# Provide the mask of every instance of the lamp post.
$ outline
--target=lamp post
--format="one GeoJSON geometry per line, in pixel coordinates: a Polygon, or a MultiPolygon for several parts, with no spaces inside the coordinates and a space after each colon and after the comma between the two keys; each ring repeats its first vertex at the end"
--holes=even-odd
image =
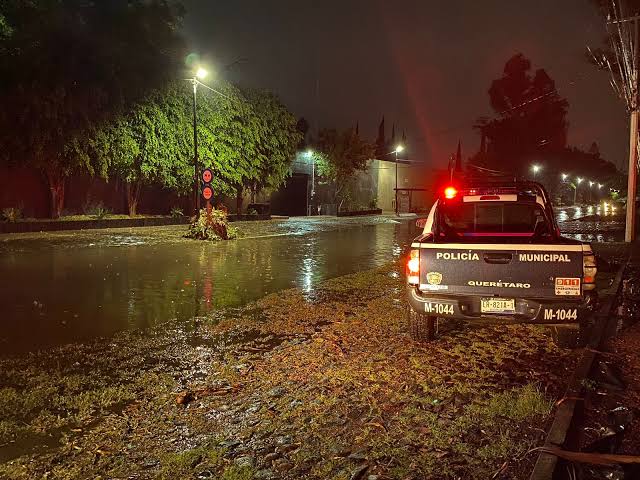
{"type": "Polygon", "coordinates": [[[398,199],[398,153],[403,151],[404,150],[404,146],[402,145],[398,145],[394,151],[395,155],[395,213],[397,216],[399,212],[398,199]]]}
{"type": "Polygon", "coordinates": [[[308,208],[308,215],[310,215],[313,207],[313,202],[315,194],[315,158],[313,150],[308,149],[306,153],[307,158],[311,159],[312,173],[312,180],[310,196],[311,198],[310,204],[308,208]]]}
{"type": "Polygon", "coordinates": [[[194,208],[196,217],[198,216],[200,209],[199,180],[199,172],[197,130],[197,87],[200,79],[204,79],[208,74],[207,70],[201,67],[199,67],[196,71],[193,78],[191,80],[193,87],[193,125],[194,147],[194,208]]]}
{"type": "Polygon", "coordinates": [[[574,205],[576,204],[577,198],[577,189],[579,185],[583,180],[582,178],[578,177],[576,180],[576,185],[574,191],[574,205]]]}

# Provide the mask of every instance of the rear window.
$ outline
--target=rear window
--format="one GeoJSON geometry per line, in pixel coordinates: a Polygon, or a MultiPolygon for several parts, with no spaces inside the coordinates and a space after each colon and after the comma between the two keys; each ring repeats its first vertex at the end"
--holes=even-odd
{"type": "Polygon", "coordinates": [[[498,236],[531,237],[534,233],[537,219],[544,221],[544,214],[540,206],[533,203],[499,202],[470,202],[468,203],[456,203],[442,205],[439,209],[440,216],[439,229],[442,235],[460,237],[498,236]]]}

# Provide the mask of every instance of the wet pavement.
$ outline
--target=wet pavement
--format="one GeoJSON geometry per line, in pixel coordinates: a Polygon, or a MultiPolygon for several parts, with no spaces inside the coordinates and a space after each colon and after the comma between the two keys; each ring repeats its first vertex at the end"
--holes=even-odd
{"type": "Polygon", "coordinates": [[[27,235],[3,240],[0,261],[0,278],[4,279],[0,295],[0,302],[3,306],[3,334],[0,340],[0,353],[17,353],[110,335],[121,330],[147,328],[173,320],[184,321],[200,316],[210,316],[222,308],[240,306],[274,292],[293,287],[309,291],[322,280],[380,266],[398,257],[417,233],[413,220],[396,220],[386,217],[369,217],[362,219],[293,219],[274,222],[248,222],[240,227],[251,237],[229,242],[213,243],[185,240],[180,236],[185,226],[154,229],[120,229],[39,236],[27,235]]]}

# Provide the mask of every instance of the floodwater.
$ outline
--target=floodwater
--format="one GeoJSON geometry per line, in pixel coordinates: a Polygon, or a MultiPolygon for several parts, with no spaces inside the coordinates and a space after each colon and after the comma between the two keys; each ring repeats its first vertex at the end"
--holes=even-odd
{"type": "MultiPolygon", "coordinates": [[[[168,243],[154,240],[152,234],[129,235],[121,233],[95,235],[86,234],[91,241],[62,243],[47,239],[29,241],[24,248],[12,248],[0,255],[0,301],[3,332],[0,338],[0,355],[25,352],[111,335],[121,330],[154,327],[164,323],[214,315],[225,307],[238,307],[271,293],[295,286],[309,292],[316,284],[326,279],[380,266],[398,257],[418,233],[414,220],[386,221],[376,224],[345,222],[345,228],[322,231],[323,221],[292,219],[289,234],[217,243],[195,242],[168,243]]],[[[599,207],[558,208],[558,220],[565,235],[584,241],[605,242],[621,240],[622,233],[617,216],[611,217],[599,207]],[[583,221],[597,214],[598,220],[583,221]]]]}
{"type": "Polygon", "coordinates": [[[624,241],[624,224],[625,218],[623,206],[608,204],[605,208],[604,204],[590,206],[561,207],[555,209],[558,223],[564,236],[585,242],[599,242],[599,243],[624,241]]]}
{"type": "Polygon", "coordinates": [[[76,246],[63,248],[47,240],[31,242],[26,250],[15,249],[0,255],[2,321],[3,331],[0,341],[0,355],[24,352],[111,335],[120,330],[153,327],[172,320],[183,321],[212,314],[223,308],[240,306],[273,292],[292,287],[309,291],[322,280],[380,266],[399,256],[417,234],[414,220],[349,227],[330,231],[257,238],[217,243],[198,242],[162,243],[145,243],[144,237],[101,236],[94,244],[81,242],[76,246]]]}

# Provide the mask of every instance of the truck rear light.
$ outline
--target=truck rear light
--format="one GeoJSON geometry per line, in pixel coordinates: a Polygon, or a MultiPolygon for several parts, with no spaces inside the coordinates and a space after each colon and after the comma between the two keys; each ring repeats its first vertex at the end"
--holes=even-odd
{"type": "Polygon", "coordinates": [[[597,268],[595,256],[593,255],[591,251],[585,251],[583,257],[583,286],[584,290],[591,290],[595,289],[595,279],[597,272],[597,268]]]}
{"type": "Polygon", "coordinates": [[[445,188],[444,193],[445,198],[447,199],[451,199],[455,198],[458,192],[456,188],[452,186],[448,186],[450,187],[445,188]]]}
{"type": "Polygon", "coordinates": [[[414,285],[419,285],[420,257],[420,251],[415,249],[410,251],[409,259],[407,263],[407,280],[409,284],[414,285]]]}

